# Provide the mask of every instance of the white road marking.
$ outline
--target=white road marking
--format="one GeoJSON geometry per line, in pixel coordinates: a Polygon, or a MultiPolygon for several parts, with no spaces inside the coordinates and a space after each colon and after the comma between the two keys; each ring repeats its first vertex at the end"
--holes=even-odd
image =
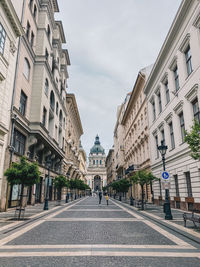
{"type": "Polygon", "coordinates": [[[42,252],[2,252],[0,253],[0,257],[5,257],[9,258],[12,257],[55,257],[84,256],[109,256],[122,257],[126,256],[133,257],[163,257],[170,258],[168,257],[185,258],[196,258],[200,257],[200,253],[191,253],[171,252],[141,252],[133,251],[135,252],[129,251],[96,251],[86,250],[84,251],[68,251],[62,252],[58,251],[42,252]]]}
{"type": "MultiPolygon", "coordinates": [[[[65,222],[76,221],[98,221],[96,222],[108,221],[112,222],[116,221],[120,222],[120,221],[122,222],[141,221],[141,219],[133,218],[97,218],[91,217],[93,218],[86,217],[88,218],[84,218],[80,217],[82,218],[49,218],[44,220],[48,221],[52,221],[57,222],[61,221],[65,222]]],[[[143,220],[144,222],[144,219],[143,220]]]]}
{"type": "MultiPolygon", "coordinates": [[[[105,248],[124,249],[187,249],[186,248],[185,247],[176,245],[131,245],[107,244],[92,244],[70,245],[64,244],[66,245],[5,245],[0,249],[11,249],[9,250],[18,249],[16,250],[21,249],[74,249],[87,248],[92,249],[101,248],[105,248]]],[[[190,247],[189,247],[188,249],[194,249],[190,247]]]]}

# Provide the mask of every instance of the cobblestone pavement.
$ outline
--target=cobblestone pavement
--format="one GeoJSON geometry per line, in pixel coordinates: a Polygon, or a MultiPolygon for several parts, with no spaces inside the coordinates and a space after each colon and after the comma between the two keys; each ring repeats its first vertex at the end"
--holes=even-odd
{"type": "MultiPolygon", "coordinates": [[[[187,230],[194,231],[189,228],[183,230],[177,228],[178,224],[165,224],[157,211],[153,212],[149,211],[141,212],[128,205],[115,200],[109,200],[109,204],[107,207],[105,198],[99,206],[97,197],[87,197],[59,206],[54,203],[49,211],[43,211],[38,208],[39,215],[36,211],[24,221],[9,223],[5,221],[0,230],[0,266],[86,266],[93,266],[97,267],[102,266],[173,266],[200,266],[200,237],[192,235],[187,230]]],[[[5,214],[0,214],[0,220],[5,219],[5,214]]]]}

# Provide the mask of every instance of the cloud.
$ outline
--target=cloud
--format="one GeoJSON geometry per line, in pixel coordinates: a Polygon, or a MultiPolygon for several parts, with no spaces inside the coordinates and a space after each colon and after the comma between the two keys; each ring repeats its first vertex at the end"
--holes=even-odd
{"type": "Polygon", "coordinates": [[[67,45],[72,65],[69,68],[69,92],[75,93],[83,126],[84,134],[82,138],[82,143],[87,153],[93,144],[96,134],[99,134],[101,143],[107,150],[113,146],[113,132],[116,119],[116,113],[117,107],[124,99],[133,86],[139,70],[155,62],[157,56],[177,10],[181,0],[83,0],[58,0],[60,11],[55,18],[62,19],[67,41],[67,45]]]}

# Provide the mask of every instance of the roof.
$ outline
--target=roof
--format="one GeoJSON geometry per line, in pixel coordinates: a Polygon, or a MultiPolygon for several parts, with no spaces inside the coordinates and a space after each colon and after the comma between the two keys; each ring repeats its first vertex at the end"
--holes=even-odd
{"type": "Polygon", "coordinates": [[[105,152],[102,146],[100,145],[99,136],[97,135],[95,139],[94,146],[90,149],[90,153],[93,154],[93,153],[97,154],[102,153],[100,154],[105,154],[105,152]]]}

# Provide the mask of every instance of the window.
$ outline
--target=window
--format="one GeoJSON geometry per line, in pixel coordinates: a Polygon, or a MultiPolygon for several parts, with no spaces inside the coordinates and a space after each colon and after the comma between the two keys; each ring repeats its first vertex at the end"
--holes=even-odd
{"type": "Polygon", "coordinates": [[[93,165],[95,165],[95,160],[93,160],[93,165]]]}
{"type": "Polygon", "coordinates": [[[23,134],[18,131],[19,130],[14,129],[14,144],[15,152],[20,153],[18,154],[24,155],[25,151],[25,146],[26,138],[23,134]]]}
{"type": "Polygon", "coordinates": [[[152,104],[153,114],[153,120],[157,119],[156,118],[156,113],[155,106],[155,102],[153,100],[152,104]]]}
{"type": "Polygon", "coordinates": [[[171,149],[174,149],[175,147],[175,142],[174,137],[173,126],[172,121],[169,125],[170,133],[171,147],[171,149]]]}
{"type": "Polygon", "coordinates": [[[185,127],[184,120],[183,111],[179,116],[180,121],[180,125],[181,131],[182,142],[184,142],[185,134],[185,127]]]}
{"type": "Polygon", "coordinates": [[[178,176],[176,175],[174,175],[175,188],[176,192],[176,197],[177,197],[181,196],[179,194],[179,189],[178,180],[178,176]]]}
{"type": "Polygon", "coordinates": [[[35,37],[33,32],[31,32],[31,42],[30,43],[32,48],[34,45],[34,37],[35,37]]]}
{"type": "Polygon", "coordinates": [[[159,91],[158,95],[159,109],[159,113],[163,112],[162,111],[162,108],[161,95],[159,91]]]}
{"type": "Polygon", "coordinates": [[[24,61],[24,68],[23,73],[27,80],[29,80],[30,74],[30,64],[27,58],[25,58],[24,61]]]}
{"type": "Polygon", "coordinates": [[[48,24],[47,29],[47,35],[50,42],[51,31],[50,30],[50,26],[48,24]]]}
{"type": "Polygon", "coordinates": [[[29,6],[32,11],[33,1],[33,0],[30,0],[29,2],[29,6]]]}
{"type": "Polygon", "coordinates": [[[29,40],[30,32],[30,24],[27,20],[26,34],[27,39],[29,40]]]}
{"type": "Polygon", "coordinates": [[[193,109],[194,119],[198,122],[200,123],[200,112],[198,103],[198,99],[197,98],[193,101],[192,106],[193,104],[193,109]]]}
{"type": "Polygon", "coordinates": [[[20,112],[24,117],[26,108],[27,96],[23,93],[25,92],[21,91],[20,101],[19,110],[20,112]]]}
{"type": "Polygon", "coordinates": [[[48,95],[49,85],[49,83],[47,79],[45,79],[45,94],[48,95]]]}
{"type": "Polygon", "coordinates": [[[46,122],[47,111],[45,107],[43,107],[43,113],[42,120],[42,124],[45,128],[46,122]]]}
{"type": "Polygon", "coordinates": [[[170,96],[169,92],[168,81],[166,81],[165,86],[166,99],[166,103],[167,105],[170,101],[170,96]]]}
{"type": "Polygon", "coordinates": [[[185,52],[186,63],[188,76],[191,74],[192,70],[191,54],[191,50],[189,44],[185,52]]]}
{"type": "Polygon", "coordinates": [[[98,164],[98,159],[96,162],[97,166],[98,164]]]}
{"type": "Polygon", "coordinates": [[[56,102],[56,115],[58,115],[58,113],[59,107],[58,102],[56,102]]]}
{"type": "Polygon", "coordinates": [[[6,33],[1,23],[0,24],[0,53],[3,54],[5,45],[6,33]]]}
{"type": "Polygon", "coordinates": [[[180,86],[179,85],[179,77],[177,64],[174,70],[174,74],[175,84],[175,90],[178,91],[180,86]]]}
{"type": "Polygon", "coordinates": [[[100,165],[102,165],[102,160],[100,160],[100,165]]]}
{"type": "Polygon", "coordinates": [[[155,136],[156,152],[156,158],[159,158],[159,154],[158,145],[158,136],[155,136]]]}
{"type": "Polygon", "coordinates": [[[54,111],[55,105],[55,99],[53,91],[51,91],[50,98],[50,106],[53,111],[54,111]]]}
{"type": "Polygon", "coordinates": [[[34,6],[34,10],[33,15],[36,20],[37,12],[37,8],[35,4],[34,6]]]}
{"type": "Polygon", "coordinates": [[[47,49],[45,49],[45,57],[47,61],[49,58],[49,54],[47,49]]]}
{"type": "Polygon", "coordinates": [[[186,181],[187,187],[187,189],[188,197],[192,197],[192,187],[191,183],[190,172],[185,172],[186,181]]]}
{"type": "Polygon", "coordinates": [[[162,137],[161,141],[162,139],[164,146],[165,144],[165,137],[164,130],[162,130],[161,133],[161,139],[162,137]]]}
{"type": "Polygon", "coordinates": [[[62,121],[63,119],[62,110],[60,110],[59,119],[60,126],[62,127],[62,121]]]}

